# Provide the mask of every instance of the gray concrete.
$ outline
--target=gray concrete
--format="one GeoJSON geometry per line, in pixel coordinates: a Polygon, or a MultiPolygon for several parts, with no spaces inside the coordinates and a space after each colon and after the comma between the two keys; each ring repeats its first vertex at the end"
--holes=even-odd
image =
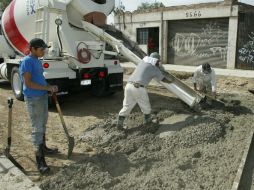
{"type": "Polygon", "coordinates": [[[3,190],[40,190],[40,188],[33,183],[30,179],[15,166],[14,166],[12,162],[4,156],[0,156],[0,189],[3,190]]]}
{"type": "MultiPolygon", "coordinates": [[[[247,70],[229,69],[221,69],[215,68],[216,75],[225,76],[241,77],[246,78],[254,78],[254,70],[247,70]]],[[[195,71],[196,67],[192,66],[187,66],[175,65],[171,65],[167,64],[169,65],[164,65],[165,69],[168,71],[188,72],[192,73],[195,71]]],[[[122,67],[127,68],[135,68],[135,66],[134,64],[130,62],[125,62],[127,63],[121,63],[122,67]]]]}
{"type": "Polygon", "coordinates": [[[184,114],[177,114],[179,115],[174,115],[168,118],[164,119],[164,121],[160,123],[160,127],[156,133],[160,138],[164,138],[169,137],[173,135],[179,131],[183,128],[186,127],[186,123],[185,122],[190,115],[184,114]]]}

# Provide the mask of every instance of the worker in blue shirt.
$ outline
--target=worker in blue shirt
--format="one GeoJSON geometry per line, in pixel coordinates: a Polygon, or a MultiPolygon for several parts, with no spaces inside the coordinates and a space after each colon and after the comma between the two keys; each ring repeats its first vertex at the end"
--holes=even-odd
{"type": "Polygon", "coordinates": [[[51,154],[59,152],[57,149],[50,149],[46,146],[45,139],[46,126],[48,117],[48,92],[53,93],[58,92],[58,87],[54,86],[48,85],[43,74],[43,69],[42,62],[38,59],[44,56],[46,48],[49,48],[47,44],[41,39],[36,38],[31,40],[29,44],[30,48],[30,55],[26,56],[22,61],[20,65],[20,73],[23,84],[23,92],[24,96],[31,122],[32,128],[32,142],[35,149],[36,157],[37,167],[40,173],[44,174],[49,172],[50,170],[45,161],[45,154],[51,154]]]}

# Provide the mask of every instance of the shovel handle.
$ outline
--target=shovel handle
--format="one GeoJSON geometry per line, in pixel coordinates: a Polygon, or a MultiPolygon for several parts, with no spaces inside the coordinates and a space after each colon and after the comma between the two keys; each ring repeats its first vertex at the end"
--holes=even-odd
{"type": "Polygon", "coordinates": [[[7,145],[6,149],[9,153],[10,150],[11,144],[11,139],[12,133],[11,135],[12,131],[12,112],[13,100],[12,98],[8,98],[7,102],[8,104],[8,132],[7,136],[8,134],[7,141],[7,145]]]}
{"type": "Polygon", "coordinates": [[[12,122],[12,113],[13,99],[12,98],[8,98],[8,109],[9,107],[8,114],[8,138],[11,138],[11,134],[12,122]]]}
{"type": "Polygon", "coordinates": [[[57,96],[54,92],[52,95],[52,97],[55,102],[58,113],[63,127],[65,133],[68,138],[70,138],[69,132],[68,132],[66,124],[64,119],[63,114],[58,101],[57,96]]]}
{"type": "Polygon", "coordinates": [[[58,103],[58,101],[56,93],[53,93],[52,95],[52,99],[53,99],[55,103],[58,103]]]}

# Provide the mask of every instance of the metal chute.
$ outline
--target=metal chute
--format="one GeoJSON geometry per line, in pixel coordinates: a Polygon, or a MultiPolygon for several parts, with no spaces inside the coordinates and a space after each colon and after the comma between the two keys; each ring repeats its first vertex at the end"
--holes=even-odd
{"type": "MultiPolygon", "coordinates": [[[[139,57],[129,49],[126,47],[122,41],[117,39],[100,28],[90,23],[83,21],[82,20],[83,28],[88,32],[89,32],[97,37],[101,40],[108,43],[109,44],[113,47],[115,48],[118,53],[119,54],[127,59],[137,65],[139,63],[143,60],[139,57]]],[[[191,107],[193,107],[199,103],[203,98],[201,95],[187,85],[177,78],[171,74],[165,71],[163,67],[161,69],[166,79],[167,78],[174,81],[173,82],[169,84],[168,83],[160,82],[159,83],[174,94],[191,107]]]]}

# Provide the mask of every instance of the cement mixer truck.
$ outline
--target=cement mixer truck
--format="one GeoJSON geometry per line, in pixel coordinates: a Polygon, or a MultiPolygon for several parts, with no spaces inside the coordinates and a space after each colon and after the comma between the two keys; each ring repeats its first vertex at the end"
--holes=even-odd
{"type": "Polygon", "coordinates": [[[51,46],[42,60],[44,69],[44,75],[49,84],[55,84],[59,86],[61,92],[66,93],[74,89],[78,89],[89,88],[94,96],[102,96],[110,94],[123,89],[123,70],[116,56],[116,52],[107,50],[107,44],[99,38],[84,30],[81,20],[85,20],[91,23],[99,25],[105,24],[107,15],[111,13],[115,5],[113,0],[18,0],[13,0],[4,11],[1,19],[0,42],[0,78],[10,81],[15,97],[20,100],[23,100],[22,87],[19,71],[19,65],[23,57],[29,54],[29,41],[33,38],[41,38],[51,46]]]}

